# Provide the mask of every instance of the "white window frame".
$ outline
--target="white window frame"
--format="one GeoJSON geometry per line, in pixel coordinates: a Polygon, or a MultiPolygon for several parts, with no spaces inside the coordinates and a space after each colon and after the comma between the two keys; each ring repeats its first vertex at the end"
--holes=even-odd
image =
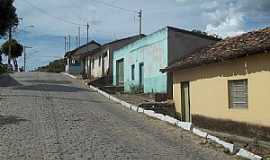
{"type": "Polygon", "coordinates": [[[236,80],[229,80],[228,83],[229,107],[231,109],[239,108],[240,109],[247,109],[248,107],[248,80],[246,79],[238,79],[236,80]]]}

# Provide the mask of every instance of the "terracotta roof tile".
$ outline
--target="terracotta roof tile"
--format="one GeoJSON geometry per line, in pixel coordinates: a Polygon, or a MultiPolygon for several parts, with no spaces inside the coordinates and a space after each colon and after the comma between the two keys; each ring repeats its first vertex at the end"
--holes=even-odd
{"type": "Polygon", "coordinates": [[[160,71],[165,72],[180,69],[188,68],[198,66],[204,64],[212,63],[240,57],[247,55],[262,53],[270,51],[270,27],[267,28],[247,33],[234,37],[225,39],[205,48],[199,49],[192,53],[180,58],[180,59],[166,68],[160,71]]]}

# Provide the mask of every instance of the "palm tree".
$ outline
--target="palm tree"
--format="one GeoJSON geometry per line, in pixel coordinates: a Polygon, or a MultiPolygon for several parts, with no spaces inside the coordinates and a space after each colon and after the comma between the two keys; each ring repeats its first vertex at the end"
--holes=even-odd
{"type": "Polygon", "coordinates": [[[2,46],[0,50],[1,50],[1,53],[6,54],[4,55],[9,56],[9,44],[10,42],[11,51],[11,57],[10,57],[13,61],[15,70],[18,70],[17,58],[21,56],[22,56],[23,50],[23,46],[20,44],[14,39],[13,39],[9,42],[10,41],[6,41],[2,46]]]}

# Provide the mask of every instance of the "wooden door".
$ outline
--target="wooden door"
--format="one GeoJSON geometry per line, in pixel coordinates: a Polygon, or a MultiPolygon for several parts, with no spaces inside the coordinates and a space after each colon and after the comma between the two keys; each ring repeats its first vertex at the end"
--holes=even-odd
{"type": "Polygon", "coordinates": [[[182,116],[182,120],[186,122],[190,122],[191,121],[190,106],[190,86],[189,82],[182,82],[181,85],[181,108],[182,116]]]}

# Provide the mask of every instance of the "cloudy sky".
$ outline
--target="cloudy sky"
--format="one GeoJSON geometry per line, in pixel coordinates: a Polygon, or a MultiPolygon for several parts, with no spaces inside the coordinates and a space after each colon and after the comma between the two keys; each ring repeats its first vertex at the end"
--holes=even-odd
{"type": "Polygon", "coordinates": [[[148,34],[166,26],[172,26],[189,30],[196,29],[219,35],[225,37],[237,35],[252,30],[265,27],[270,26],[270,0],[135,0],[45,0],[16,0],[15,5],[17,8],[17,13],[23,20],[15,35],[18,40],[25,45],[33,47],[32,49],[28,49],[27,63],[28,70],[45,64],[64,55],[64,36],[70,34],[72,38],[72,49],[76,46],[75,36],[77,36],[79,25],[81,28],[82,43],[86,42],[86,27],[87,21],[90,25],[90,38],[102,43],[132,35],[138,34],[138,25],[137,10],[143,9],[143,33],[148,34]],[[33,24],[35,27],[28,27],[33,24]]]}

